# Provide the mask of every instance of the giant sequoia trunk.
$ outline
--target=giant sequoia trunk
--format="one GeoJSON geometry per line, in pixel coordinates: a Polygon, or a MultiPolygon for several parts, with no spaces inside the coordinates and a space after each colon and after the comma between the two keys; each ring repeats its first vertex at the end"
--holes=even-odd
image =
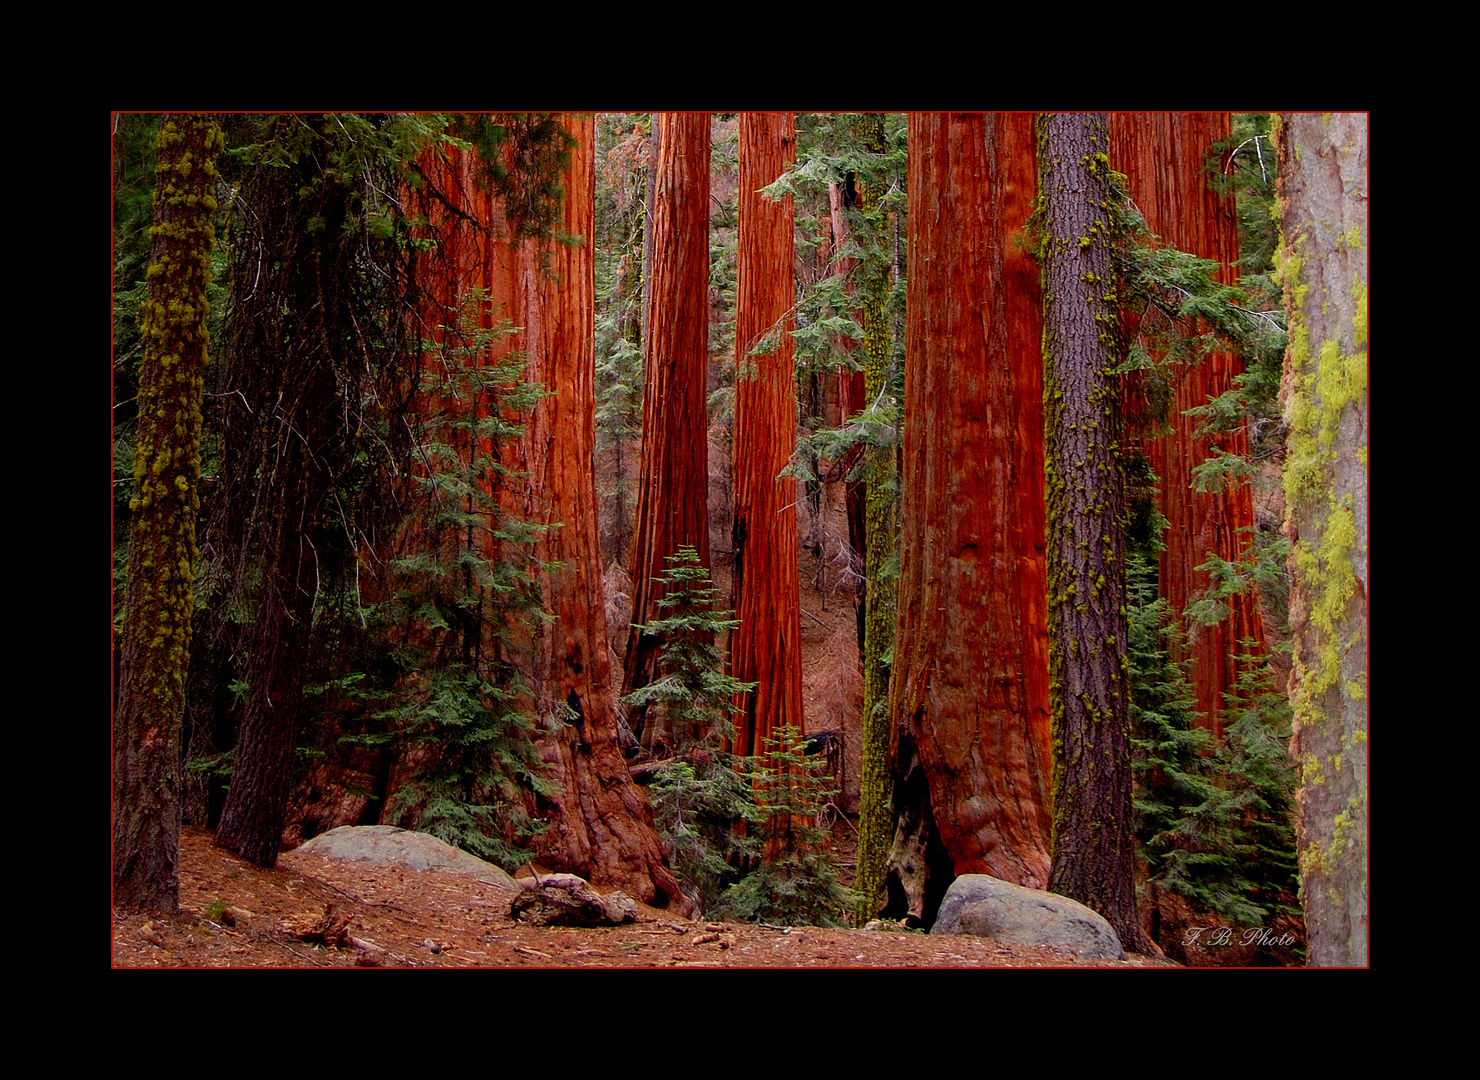
{"type": "Polygon", "coordinates": [[[731,674],[741,681],[758,683],[755,691],[738,697],[733,749],[741,755],[759,754],[781,726],[803,727],[802,709],[795,480],[777,476],[789,462],[795,447],[796,417],[792,328],[794,239],[791,197],[773,203],[758,192],[775,180],[794,158],[794,132],[791,114],[745,113],[740,119],[736,334],[735,461],[733,606],[740,624],[731,637],[731,674]]]}
{"type": "Polygon", "coordinates": [[[1367,964],[1367,740],[1368,722],[1367,277],[1367,122],[1364,114],[1291,114],[1284,117],[1280,134],[1280,192],[1284,238],[1279,260],[1290,323],[1282,393],[1289,434],[1284,479],[1292,581],[1290,616],[1294,651],[1290,693],[1296,722],[1292,751],[1301,767],[1298,839],[1310,965],[1326,966],[1367,964]]]}
{"type": "Polygon", "coordinates": [[[575,140],[562,184],[565,194],[559,231],[587,242],[549,245],[542,253],[536,240],[521,243],[510,304],[512,321],[522,326],[528,378],[543,383],[550,392],[529,416],[522,439],[527,476],[524,519],[549,526],[536,551],[547,567],[542,573],[544,603],[555,619],[536,638],[533,675],[542,756],[559,791],[542,797],[540,809],[550,826],[536,841],[539,857],[551,867],[620,886],[648,904],[687,906],[663,853],[646,798],[633,781],[618,745],[605,611],[602,601],[594,463],[594,251],[594,135],[592,117],[568,115],[563,122],[575,140]]]}
{"type": "Polygon", "coordinates": [[[951,873],[981,872],[1038,889],[1048,885],[1050,748],[1043,632],[1044,564],[1027,509],[1041,500],[1039,392],[1039,320],[1020,296],[1009,300],[1008,275],[1018,278],[1014,240],[1033,197],[1032,143],[1025,119],[977,114],[912,114],[909,121],[909,288],[900,581],[889,708],[897,726],[898,791],[923,791],[929,802],[922,808],[904,805],[891,860],[912,916],[926,915],[948,882],[921,883],[909,873],[911,849],[930,846],[908,835],[911,822],[933,823],[951,873]]]}
{"type": "Polygon", "coordinates": [[[1123,352],[1112,260],[1108,135],[1104,114],[1048,114],[1040,119],[1044,212],[1044,333],[1048,532],[1048,588],[1053,720],[1055,737],[1053,890],[1086,904],[1106,917],[1128,948],[1148,951],[1136,908],[1132,817],[1124,537],[1124,477],[1120,458],[1121,420],[1117,367],[1123,352]]]}
{"type": "MultiPolygon", "coordinates": [[[[660,641],[640,629],[659,617],[667,559],[684,546],[695,548],[703,565],[709,567],[709,535],[707,517],[707,388],[710,116],[706,113],[663,113],[655,116],[660,150],[651,202],[651,280],[644,285],[649,307],[646,320],[642,453],[632,574],[634,605],[626,652],[623,683],[624,695],[656,679],[660,641]]],[[[655,731],[645,721],[646,710],[636,707],[631,718],[634,730],[642,733],[644,745],[651,749],[655,731]]]]}
{"type": "MultiPolygon", "coordinates": [[[[1160,560],[1160,593],[1178,619],[1189,603],[1212,584],[1208,573],[1196,570],[1212,553],[1229,562],[1237,560],[1252,541],[1245,531],[1255,524],[1250,486],[1235,483],[1219,491],[1194,491],[1191,472],[1218,450],[1244,457],[1249,451],[1246,427],[1213,437],[1196,434],[1205,421],[1186,412],[1231,389],[1242,367],[1237,354],[1221,350],[1176,373],[1170,412],[1171,434],[1150,441],[1151,464],[1160,479],[1161,507],[1168,523],[1160,560]]],[[[1111,115],[1112,161],[1127,177],[1128,187],[1151,232],[1175,248],[1222,265],[1221,280],[1234,282],[1239,252],[1237,224],[1232,195],[1218,196],[1211,188],[1204,168],[1211,145],[1230,134],[1228,113],[1116,113],[1111,115]]],[[[1216,626],[1191,628],[1192,681],[1202,722],[1221,738],[1226,695],[1235,690],[1240,676],[1236,657],[1247,654],[1244,643],[1252,639],[1256,655],[1265,651],[1257,594],[1251,591],[1229,597],[1230,614],[1216,626]]]]}
{"type": "Polygon", "coordinates": [[[145,306],[144,354],[139,381],[139,422],[121,664],[113,753],[113,858],[114,902],[123,907],[173,913],[178,907],[178,840],[181,816],[181,732],[190,646],[199,490],[202,381],[207,359],[206,298],[216,205],[216,157],[223,143],[220,127],[210,117],[168,114],[161,119],[154,212],[154,229],[145,306]]]}

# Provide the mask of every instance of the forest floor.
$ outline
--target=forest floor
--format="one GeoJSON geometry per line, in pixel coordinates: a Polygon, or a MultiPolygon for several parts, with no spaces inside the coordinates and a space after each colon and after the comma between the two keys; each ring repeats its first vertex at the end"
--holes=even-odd
{"type": "MultiPolygon", "coordinates": [[[[260,869],[215,846],[210,831],[186,828],[181,837],[180,913],[172,918],[112,912],[112,965],[121,968],[298,968],[376,966],[406,968],[677,968],[681,967],[940,968],[1177,967],[1169,960],[1131,954],[1127,962],[1089,961],[1055,949],[966,936],[935,937],[902,929],[879,931],[689,921],[639,904],[636,924],[596,929],[536,928],[509,918],[513,892],[465,875],[331,860],[287,850],[273,870],[260,869]],[[338,947],[313,940],[327,925],[338,947]],[[368,952],[347,939],[373,946],[368,952]]],[[[842,884],[852,887],[855,867],[861,677],[858,666],[852,587],[839,541],[847,534],[839,491],[818,526],[804,512],[801,531],[813,538],[815,549],[801,553],[801,646],[807,732],[842,731],[844,747],[833,778],[839,789],[831,808],[834,861],[842,884]]],[[[729,597],[729,568],[718,558],[713,575],[717,596],[729,597]]],[[[614,626],[626,623],[626,611],[611,615],[614,626]]]]}
{"type": "Polygon", "coordinates": [[[897,968],[984,968],[1175,967],[1170,961],[1131,954],[1126,962],[1089,961],[1054,949],[966,936],[931,936],[919,933],[687,921],[639,904],[639,922],[619,927],[584,929],[529,926],[509,918],[512,891],[463,875],[336,861],[286,851],[274,870],[260,869],[215,846],[208,831],[187,828],[181,837],[180,914],[169,918],[112,912],[112,965],[121,968],[328,968],[366,966],[394,968],[897,968]],[[346,941],[336,948],[312,940],[328,919],[369,950],[346,941]]]}

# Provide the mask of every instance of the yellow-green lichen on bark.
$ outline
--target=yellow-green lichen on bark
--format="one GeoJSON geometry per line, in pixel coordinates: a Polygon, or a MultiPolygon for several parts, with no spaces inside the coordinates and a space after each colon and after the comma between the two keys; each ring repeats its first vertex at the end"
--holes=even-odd
{"type": "Polygon", "coordinates": [[[1322,119],[1295,114],[1281,124],[1283,240],[1278,264],[1286,298],[1290,332],[1282,391],[1288,428],[1284,483],[1292,576],[1291,619],[1293,652],[1290,688],[1301,777],[1300,864],[1313,964],[1364,964],[1366,955],[1367,531],[1367,451],[1368,354],[1365,165],[1365,117],[1331,113],[1322,119]]]}
{"type": "Polygon", "coordinates": [[[151,258],[141,319],[143,354],[139,375],[138,420],[128,578],[123,624],[122,666],[114,743],[114,857],[115,901],[125,905],[173,911],[177,895],[179,740],[190,639],[201,426],[200,397],[208,348],[206,291],[214,236],[216,157],[223,145],[222,129],[206,116],[167,117],[159,132],[151,258]]]}

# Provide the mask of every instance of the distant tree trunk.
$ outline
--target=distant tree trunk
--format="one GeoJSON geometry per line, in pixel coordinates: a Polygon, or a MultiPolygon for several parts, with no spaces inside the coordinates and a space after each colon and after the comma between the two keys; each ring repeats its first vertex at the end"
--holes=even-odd
{"type": "Polygon", "coordinates": [[[757,190],[773,182],[793,160],[795,137],[790,113],[745,113],[740,116],[736,334],[735,464],[733,606],[741,623],[731,636],[731,674],[741,681],[758,683],[756,691],[736,698],[735,753],[759,754],[782,725],[803,730],[797,552],[796,483],[791,477],[777,479],[792,457],[797,424],[791,310],[793,306],[793,214],[790,196],[776,203],[763,198],[757,190]]]}
{"type": "MultiPolygon", "coordinates": [[[[1172,434],[1150,442],[1152,466],[1160,479],[1162,511],[1169,523],[1160,557],[1160,593],[1178,620],[1191,600],[1210,586],[1209,574],[1195,570],[1212,553],[1227,561],[1236,561],[1252,541],[1246,531],[1255,525],[1251,491],[1247,484],[1233,484],[1218,492],[1193,491],[1192,470],[1212,456],[1213,447],[1244,457],[1249,451],[1246,427],[1215,437],[1196,435],[1204,420],[1185,413],[1232,388],[1242,366],[1238,355],[1223,350],[1183,370],[1176,379],[1171,412],[1172,434]]],[[[1229,113],[1111,113],[1114,167],[1126,174],[1129,190],[1148,226],[1167,245],[1222,265],[1221,281],[1234,282],[1239,254],[1238,231],[1232,195],[1220,196],[1212,191],[1204,168],[1211,145],[1230,134],[1229,113]]],[[[1215,627],[1191,627],[1192,681],[1202,722],[1221,738],[1226,695],[1236,690],[1239,674],[1236,656],[1247,654],[1242,643],[1252,639],[1256,655],[1265,650],[1257,593],[1245,592],[1228,598],[1232,613],[1215,627]]]]}
{"type": "Polygon", "coordinates": [[[199,495],[202,381],[207,361],[206,298],[216,210],[216,158],[224,143],[219,125],[207,115],[166,114],[159,130],[153,235],[144,318],[144,355],[140,373],[139,420],[120,681],[113,745],[113,900],[119,907],[169,913],[178,909],[178,854],[181,811],[181,733],[190,647],[199,495]]]}
{"type": "Polygon", "coordinates": [[[622,887],[644,902],[686,910],[687,904],[665,859],[646,798],[633,781],[617,742],[615,705],[610,691],[610,654],[601,585],[594,464],[594,224],[594,134],[592,117],[567,114],[563,122],[575,139],[562,185],[565,193],[560,231],[587,241],[576,245],[554,243],[541,254],[536,240],[520,245],[516,322],[524,327],[528,379],[543,383],[550,392],[529,417],[522,440],[527,472],[526,520],[551,526],[538,545],[537,558],[552,565],[543,576],[544,605],[556,617],[537,639],[534,678],[541,754],[561,791],[542,797],[542,811],[551,825],[536,841],[537,854],[552,867],[622,887]]]}
{"type": "Polygon", "coordinates": [[[932,823],[954,874],[981,872],[1037,889],[1048,885],[1050,748],[1045,680],[1032,669],[1042,659],[1026,629],[1042,611],[1043,564],[1019,521],[1020,506],[1041,496],[1042,476],[1031,468],[1039,424],[1029,407],[1040,384],[1036,321],[1014,322],[1004,294],[1008,246],[1014,239],[1000,205],[1025,218],[1033,144],[1014,133],[1010,119],[981,114],[911,114],[909,121],[909,286],[900,578],[889,708],[896,725],[896,800],[902,818],[891,859],[911,915],[920,917],[937,904],[945,882],[910,883],[906,872],[912,857],[908,822],[932,823]],[[923,810],[909,803],[908,789],[927,793],[923,810]]]}
{"type": "Polygon", "coordinates": [[[660,132],[656,114],[651,114],[649,124],[649,141],[645,193],[644,238],[642,280],[641,323],[641,339],[645,344],[649,338],[648,307],[650,300],[654,249],[654,234],[653,229],[657,191],[657,173],[660,154],[660,132]]]}
{"type": "Polygon", "coordinates": [[[1127,667],[1126,569],[1123,538],[1124,480],[1120,458],[1121,419],[1116,367],[1123,351],[1112,261],[1108,135],[1105,114],[1047,114],[1040,118],[1041,189],[1045,212],[1044,261],[1048,540],[1051,697],[1056,747],[1054,775],[1054,859],[1050,889],[1088,905],[1105,916],[1129,949],[1149,951],[1136,909],[1127,667]]]}
{"type": "MultiPolygon", "coordinates": [[[[652,254],[645,347],[642,453],[632,573],[634,604],[625,657],[623,693],[627,694],[655,680],[660,641],[639,629],[660,617],[658,602],[664,594],[662,579],[680,546],[694,547],[706,569],[710,564],[707,512],[707,419],[710,118],[708,113],[655,114],[660,150],[651,202],[652,254]]],[[[654,733],[641,714],[646,710],[633,709],[632,724],[650,750],[654,733]]]]}
{"type": "Polygon", "coordinates": [[[1285,114],[1280,129],[1280,194],[1284,240],[1279,259],[1290,323],[1282,395],[1289,432],[1284,477],[1292,581],[1290,615],[1294,651],[1290,690],[1296,728],[1291,750],[1302,768],[1297,842],[1311,966],[1361,966],[1368,963],[1367,891],[1368,572],[1367,121],[1363,114],[1285,114]]]}

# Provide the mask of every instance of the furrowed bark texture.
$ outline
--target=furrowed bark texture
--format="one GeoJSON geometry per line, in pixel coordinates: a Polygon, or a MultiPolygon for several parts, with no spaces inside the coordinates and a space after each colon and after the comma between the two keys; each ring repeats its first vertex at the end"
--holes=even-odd
{"type": "MultiPolygon", "coordinates": [[[[684,546],[695,548],[704,567],[711,565],[707,513],[707,345],[708,339],[710,115],[706,113],[660,113],[655,119],[660,149],[652,202],[652,275],[647,287],[649,332],[645,340],[642,452],[632,573],[634,604],[626,651],[623,684],[624,695],[655,681],[661,641],[639,629],[662,616],[658,604],[665,591],[661,579],[670,566],[666,560],[684,546]]],[[[635,706],[630,720],[650,750],[655,733],[644,720],[645,709],[635,706]]]]}
{"type": "Polygon", "coordinates": [[[1368,695],[1367,296],[1367,118],[1361,114],[1290,114],[1282,117],[1280,150],[1280,196],[1284,234],[1280,260],[1290,333],[1281,393],[1289,430],[1284,480],[1292,582],[1290,616],[1294,654],[1289,690],[1296,723],[1292,751],[1300,765],[1298,845],[1311,966],[1360,966],[1368,963],[1368,803],[1367,780],[1368,695]]]}
{"type": "Polygon", "coordinates": [[[1137,914],[1134,876],[1135,837],[1132,829],[1123,486],[1119,384],[1112,372],[1123,352],[1112,263],[1112,210],[1105,114],[1047,114],[1040,118],[1040,163],[1045,211],[1044,268],[1044,396],[1047,450],[1048,568],[1051,693],[1056,750],[1054,773],[1054,860],[1050,889],[1088,905],[1106,917],[1129,949],[1149,950],[1137,914]]]}
{"type": "Polygon", "coordinates": [[[740,117],[736,333],[735,460],[733,607],[741,625],[731,634],[731,674],[741,681],[758,683],[753,692],[736,696],[734,751],[744,756],[762,753],[779,728],[788,725],[803,731],[797,555],[796,484],[792,477],[778,478],[795,450],[796,410],[792,329],[794,237],[791,197],[775,203],[760,196],[759,189],[773,182],[793,160],[795,139],[790,113],[745,113],[740,117]],[[758,345],[768,350],[753,355],[758,345]]]}
{"type": "Polygon", "coordinates": [[[181,814],[181,734],[190,648],[199,492],[202,381],[207,360],[206,297],[214,235],[217,174],[215,162],[223,143],[220,127],[210,117],[168,114],[161,121],[150,260],[144,322],[144,355],[139,378],[139,422],[119,691],[113,749],[113,900],[119,907],[168,913],[178,909],[178,842],[181,814]]]}
{"type": "MultiPolygon", "coordinates": [[[[463,368],[483,367],[491,352],[479,337],[492,328],[486,297],[491,240],[487,233],[494,202],[490,189],[475,178],[476,153],[437,145],[423,150],[414,167],[425,182],[401,190],[400,199],[409,216],[419,221],[416,237],[431,244],[416,260],[414,302],[405,316],[421,362],[413,383],[415,396],[399,414],[417,430],[417,438],[450,447],[466,470],[491,459],[494,441],[448,421],[433,428],[424,418],[436,416],[476,423],[489,415],[490,401],[468,390],[463,368]]],[[[285,843],[344,825],[383,823],[412,826],[413,820],[384,816],[398,790],[427,759],[427,745],[410,739],[398,747],[345,745],[317,760],[290,794],[285,843]]],[[[473,515],[479,503],[471,494],[453,498],[445,491],[423,489],[433,467],[423,451],[410,453],[407,468],[391,471],[400,520],[391,536],[367,553],[356,587],[366,608],[386,602],[397,588],[395,573],[374,572],[375,561],[430,555],[443,567],[460,567],[464,558],[495,559],[486,525],[453,527],[438,523],[439,512],[456,509],[473,515]]],[[[463,607],[464,623],[435,630],[408,622],[394,634],[399,644],[464,656],[493,655],[496,647],[476,611],[463,607]],[[458,649],[448,642],[460,637],[458,649]]],[[[362,727],[345,724],[352,718],[329,713],[321,747],[343,736],[364,734],[362,727]]],[[[407,682],[420,683],[417,672],[407,682]]]]}
{"type": "MultiPolygon", "coordinates": [[[[1233,455],[1247,456],[1249,447],[1246,427],[1213,437],[1195,434],[1204,421],[1185,413],[1232,388],[1243,364],[1232,352],[1215,352],[1200,363],[1183,369],[1176,380],[1170,418],[1172,433],[1149,443],[1151,462],[1160,480],[1162,510],[1169,523],[1159,561],[1160,593],[1178,619],[1190,601],[1210,586],[1210,575],[1196,570],[1212,553],[1234,562],[1252,542],[1245,531],[1255,524],[1251,490],[1247,484],[1230,485],[1215,493],[1192,490],[1192,470],[1210,457],[1215,447],[1233,455]]],[[[1213,193],[1204,170],[1210,146],[1230,135],[1229,113],[1161,113],[1112,113],[1113,165],[1127,176],[1129,191],[1151,230],[1166,244],[1221,265],[1220,281],[1235,282],[1239,248],[1234,199],[1213,193]]],[[[1191,627],[1192,679],[1202,722],[1221,738],[1226,694],[1235,691],[1240,673],[1236,657],[1248,652],[1241,643],[1252,639],[1254,654],[1263,655],[1265,646],[1257,593],[1251,591],[1230,597],[1231,615],[1214,627],[1191,627]]]]}
{"type": "Polygon", "coordinates": [[[514,321],[523,327],[529,377],[551,392],[533,411],[522,438],[527,474],[526,520],[550,526],[537,547],[537,557],[549,565],[542,578],[545,607],[556,617],[536,641],[534,680],[541,755],[561,790],[540,800],[550,826],[536,841],[537,854],[550,868],[574,872],[594,882],[618,885],[647,904],[688,906],[665,859],[647,800],[633,781],[617,742],[605,608],[602,602],[594,463],[594,204],[594,136],[592,116],[567,114],[563,122],[576,140],[562,185],[565,192],[560,230],[587,240],[579,245],[549,243],[542,256],[536,240],[520,244],[514,321]]]}
{"type": "MultiPolygon", "coordinates": [[[[1025,538],[1020,509],[1041,497],[1042,476],[1031,453],[1040,429],[1030,403],[1040,384],[1037,319],[1013,322],[1004,296],[1007,246],[1013,239],[1003,207],[1024,218],[1031,182],[1029,142],[1008,135],[1008,121],[983,114],[912,114],[909,119],[910,254],[900,579],[890,698],[900,773],[895,786],[908,782],[914,757],[928,784],[929,813],[956,874],[981,872],[1037,889],[1048,885],[1050,746],[1045,679],[1032,670],[1042,659],[1025,630],[1042,610],[1043,566],[1040,554],[1025,538]]],[[[903,861],[903,839],[897,835],[891,865],[903,861]]],[[[909,895],[910,914],[921,915],[922,896],[909,895]]]]}
{"type": "Polygon", "coordinates": [[[245,699],[233,754],[232,775],[215,842],[260,866],[273,867],[283,836],[315,600],[333,564],[322,558],[335,547],[344,525],[326,505],[346,494],[336,483],[351,467],[358,436],[386,387],[377,395],[365,385],[376,367],[398,355],[397,327],[387,324],[388,251],[366,231],[355,213],[358,184],[386,182],[384,178],[326,176],[326,161],[342,147],[343,128],[333,117],[278,117],[270,137],[311,140],[293,164],[281,167],[258,163],[245,176],[238,195],[251,210],[239,216],[243,239],[235,248],[237,288],[225,330],[223,452],[212,532],[235,579],[236,604],[251,607],[245,699]],[[380,276],[364,273],[365,259],[379,260],[380,276]],[[258,251],[274,252],[274,260],[257,260],[258,251]]]}

